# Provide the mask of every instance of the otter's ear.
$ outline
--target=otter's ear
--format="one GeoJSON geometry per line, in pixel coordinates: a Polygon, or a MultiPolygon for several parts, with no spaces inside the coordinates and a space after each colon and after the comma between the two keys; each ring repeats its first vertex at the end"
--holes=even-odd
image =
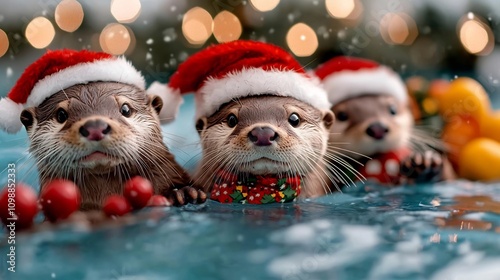
{"type": "Polygon", "coordinates": [[[322,120],[327,130],[329,130],[332,126],[335,120],[335,117],[332,111],[328,110],[329,111],[323,111],[323,115],[322,120]]]}
{"type": "Polygon", "coordinates": [[[25,127],[28,132],[31,128],[32,128],[35,123],[35,119],[34,114],[35,116],[34,109],[35,108],[29,108],[24,110],[23,110],[20,116],[20,119],[22,123],[25,127]]]}
{"type": "Polygon", "coordinates": [[[196,128],[199,134],[201,135],[201,132],[206,129],[207,124],[208,122],[206,117],[201,117],[196,123],[196,128]]]}
{"type": "Polygon", "coordinates": [[[149,100],[149,104],[147,104],[153,107],[153,108],[157,113],[159,115],[161,110],[163,107],[163,102],[162,100],[159,96],[155,95],[150,95],[148,96],[149,100]]]}

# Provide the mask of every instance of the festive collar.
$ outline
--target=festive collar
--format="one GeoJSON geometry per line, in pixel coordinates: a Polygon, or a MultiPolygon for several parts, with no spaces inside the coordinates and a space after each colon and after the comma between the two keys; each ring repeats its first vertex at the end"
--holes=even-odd
{"type": "Polygon", "coordinates": [[[221,203],[264,204],[279,202],[283,203],[293,201],[299,196],[301,189],[301,181],[299,176],[292,176],[279,177],[275,175],[257,176],[249,174],[243,174],[237,175],[221,170],[216,175],[215,183],[212,189],[210,198],[221,203]]]}

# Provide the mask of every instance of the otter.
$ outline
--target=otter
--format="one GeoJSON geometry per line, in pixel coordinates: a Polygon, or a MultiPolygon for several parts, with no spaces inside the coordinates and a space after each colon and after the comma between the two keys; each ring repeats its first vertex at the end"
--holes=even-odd
{"type": "Polygon", "coordinates": [[[38,106],[25,109],[21,114],[21,121],[27,131],[30,142],[29,150],[34,157],[39,171],[41,190],[53,178],[63,178],[71,180],[80,188],[82,201],[81,210],[86,211],[100,208],[105,198],[111,194],[122,194],[125,181],[136,175],[149,179],[152,183],[156,194],[164,194],[174,205],[181,205],[190,202],[201,203],[207,198],[203,192],[190,186],[190,178],[164,144],[158,115],[163,105],[162,99],[157,96],[147,94],[136,86],[117,82],[97,82],[82,84],[76,84],[60,91],[47,98],[38,106]]]}
{"type": "Polygon", "coordinates": [[[203,153],[201,161],[195,173],[195,183],[208,193],[217,181],[216,173],[220,170],[226,170],[235,174],[274,175],[291,177],[297,175],[302,178],[303,190],[299,197],[314,197],[322,195],[328,192],[327,185],[332,176],[325,164],[329,130],[334,122],[334,115],[328,110],[320,110],[306,103],[291,97],[267,95],[259,95],[240,98],[223,104],[217,111],[208,117],[201,117],[196,124],[196,128],[199,134],[203,153]]]}
{"type": "MultiPolygon", "coordinates": [[[[336,124],[332,129],[332,133],[329,142],[329,153],[335,154],[340,151],[350,156],[344,158],[344,163],[348,162],[354,165],[365,164],[372,158],[384,153],[399,150],[408,150],[408,155],[401,159],[400,165],[396,171],[400,173],[399,180],[391,183],[398,184],[408,184],[439,181],[453,178],[450,164],[440,142],[424,132],[415,128],[412,114],[408,105],[391,95],[375,94],[368,94],[346,99],[331,107],[336,117],[336,124]]],[[[333,161],[329,164],[339,164],[333,161]]],[[[360,177],[359,173],[354,175],[360,177]]]]}

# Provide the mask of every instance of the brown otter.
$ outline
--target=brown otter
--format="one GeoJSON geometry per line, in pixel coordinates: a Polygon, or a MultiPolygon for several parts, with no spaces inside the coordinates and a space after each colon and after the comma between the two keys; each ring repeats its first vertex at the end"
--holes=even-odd
{"type": "Polygon", "coordinates": [[[208,117],[201,117],[196,124],[197,129],[200,135],[203,156],[195,175],[195,183],[201,185],[205,191],[210,191],[215,181],[215,175],[219,169],[229,170],[232,174],[247,173],[257,175],[282,174],[291,176],[298,174],[304,179],[302,197],[312,197],[322,195],[329,191],[326,187],[331,176],[324,164],[328,138],[328,132],[334,121],[334,117],[332,113],[326,110],[322,111],[308,104],[290,97],[266,95],[261,95],[242,98],[223,104],[215,113],[208,117]]]}
{"type": "Polygon", "coordinates": [[[39,170],[41,189],[53,178],[66,178],[75,182],[80,187],[82,198],[81,210],[99,209],[104,199],[109,195],[115,193],[122,193],[124,182],[135,175],[143,176],[151,181],[155,189],[155,193],[167,196],[175,204],[184,204],[188,202],[202,202],[207,198],[204,193],[188,186],[190,180],[184,170],[175,162],[174,158],[163,142],[159,119],[158,115],[163,105],[162,99],[156,96],[148,95],[136,86],[115,82],[93,82],[89,83],[73,85],[50,96],[38,106],[25,109],[21,115],[21,121],[27,130],[30,141],[30,151],[35,158],[39,170]]]}
{"type": "Polygon", "coordinates": [[[350,150],[350,156],[346,161],[365,163],[372,157],[376,157],[381,154],[393,151],[408,150],[409,154],[400,159],[402,163],[395,172],[400,172],[399,181],[391,182],[396,184],[429,182],[453,178],[453,172],[438,140],[415,128],[412,114],[408,106],[393,96],[369,94],[347,99],[333,106],[332,110],[336,117],[336,125],[332,130],[332,134],[329,140],[329,153],[350,150]]]}

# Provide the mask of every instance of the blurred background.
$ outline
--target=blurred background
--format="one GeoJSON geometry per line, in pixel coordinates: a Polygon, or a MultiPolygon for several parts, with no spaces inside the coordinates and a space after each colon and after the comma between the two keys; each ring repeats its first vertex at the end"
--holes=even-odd
{"type": "Polygon", "coordinates": [[[335,55],[349,55],[370,58],[390,66],[405,77],[418,74],[431,78],[452,79],[457,76],[467,75],[477,78],[491,95],[498,91],[500,76],[500,49],[496,46],[500,39],[500,6],[496,0],[471,1],[459,0],[424,1],[378,0],[363,1],[357,0],[187,0],[30,0],[18,1],[0,0],[0,96],[6,95],[26,66],[31,63],[48,49],[70,48],[103,51],[117,55],[125,55],[142,71],[148,82],[155,80],[166,82],[176,67],[191,54],[211,44],[239,39],[251,39],[274,43],[290,51],[307,67],[314,67],[335,55]]]}

